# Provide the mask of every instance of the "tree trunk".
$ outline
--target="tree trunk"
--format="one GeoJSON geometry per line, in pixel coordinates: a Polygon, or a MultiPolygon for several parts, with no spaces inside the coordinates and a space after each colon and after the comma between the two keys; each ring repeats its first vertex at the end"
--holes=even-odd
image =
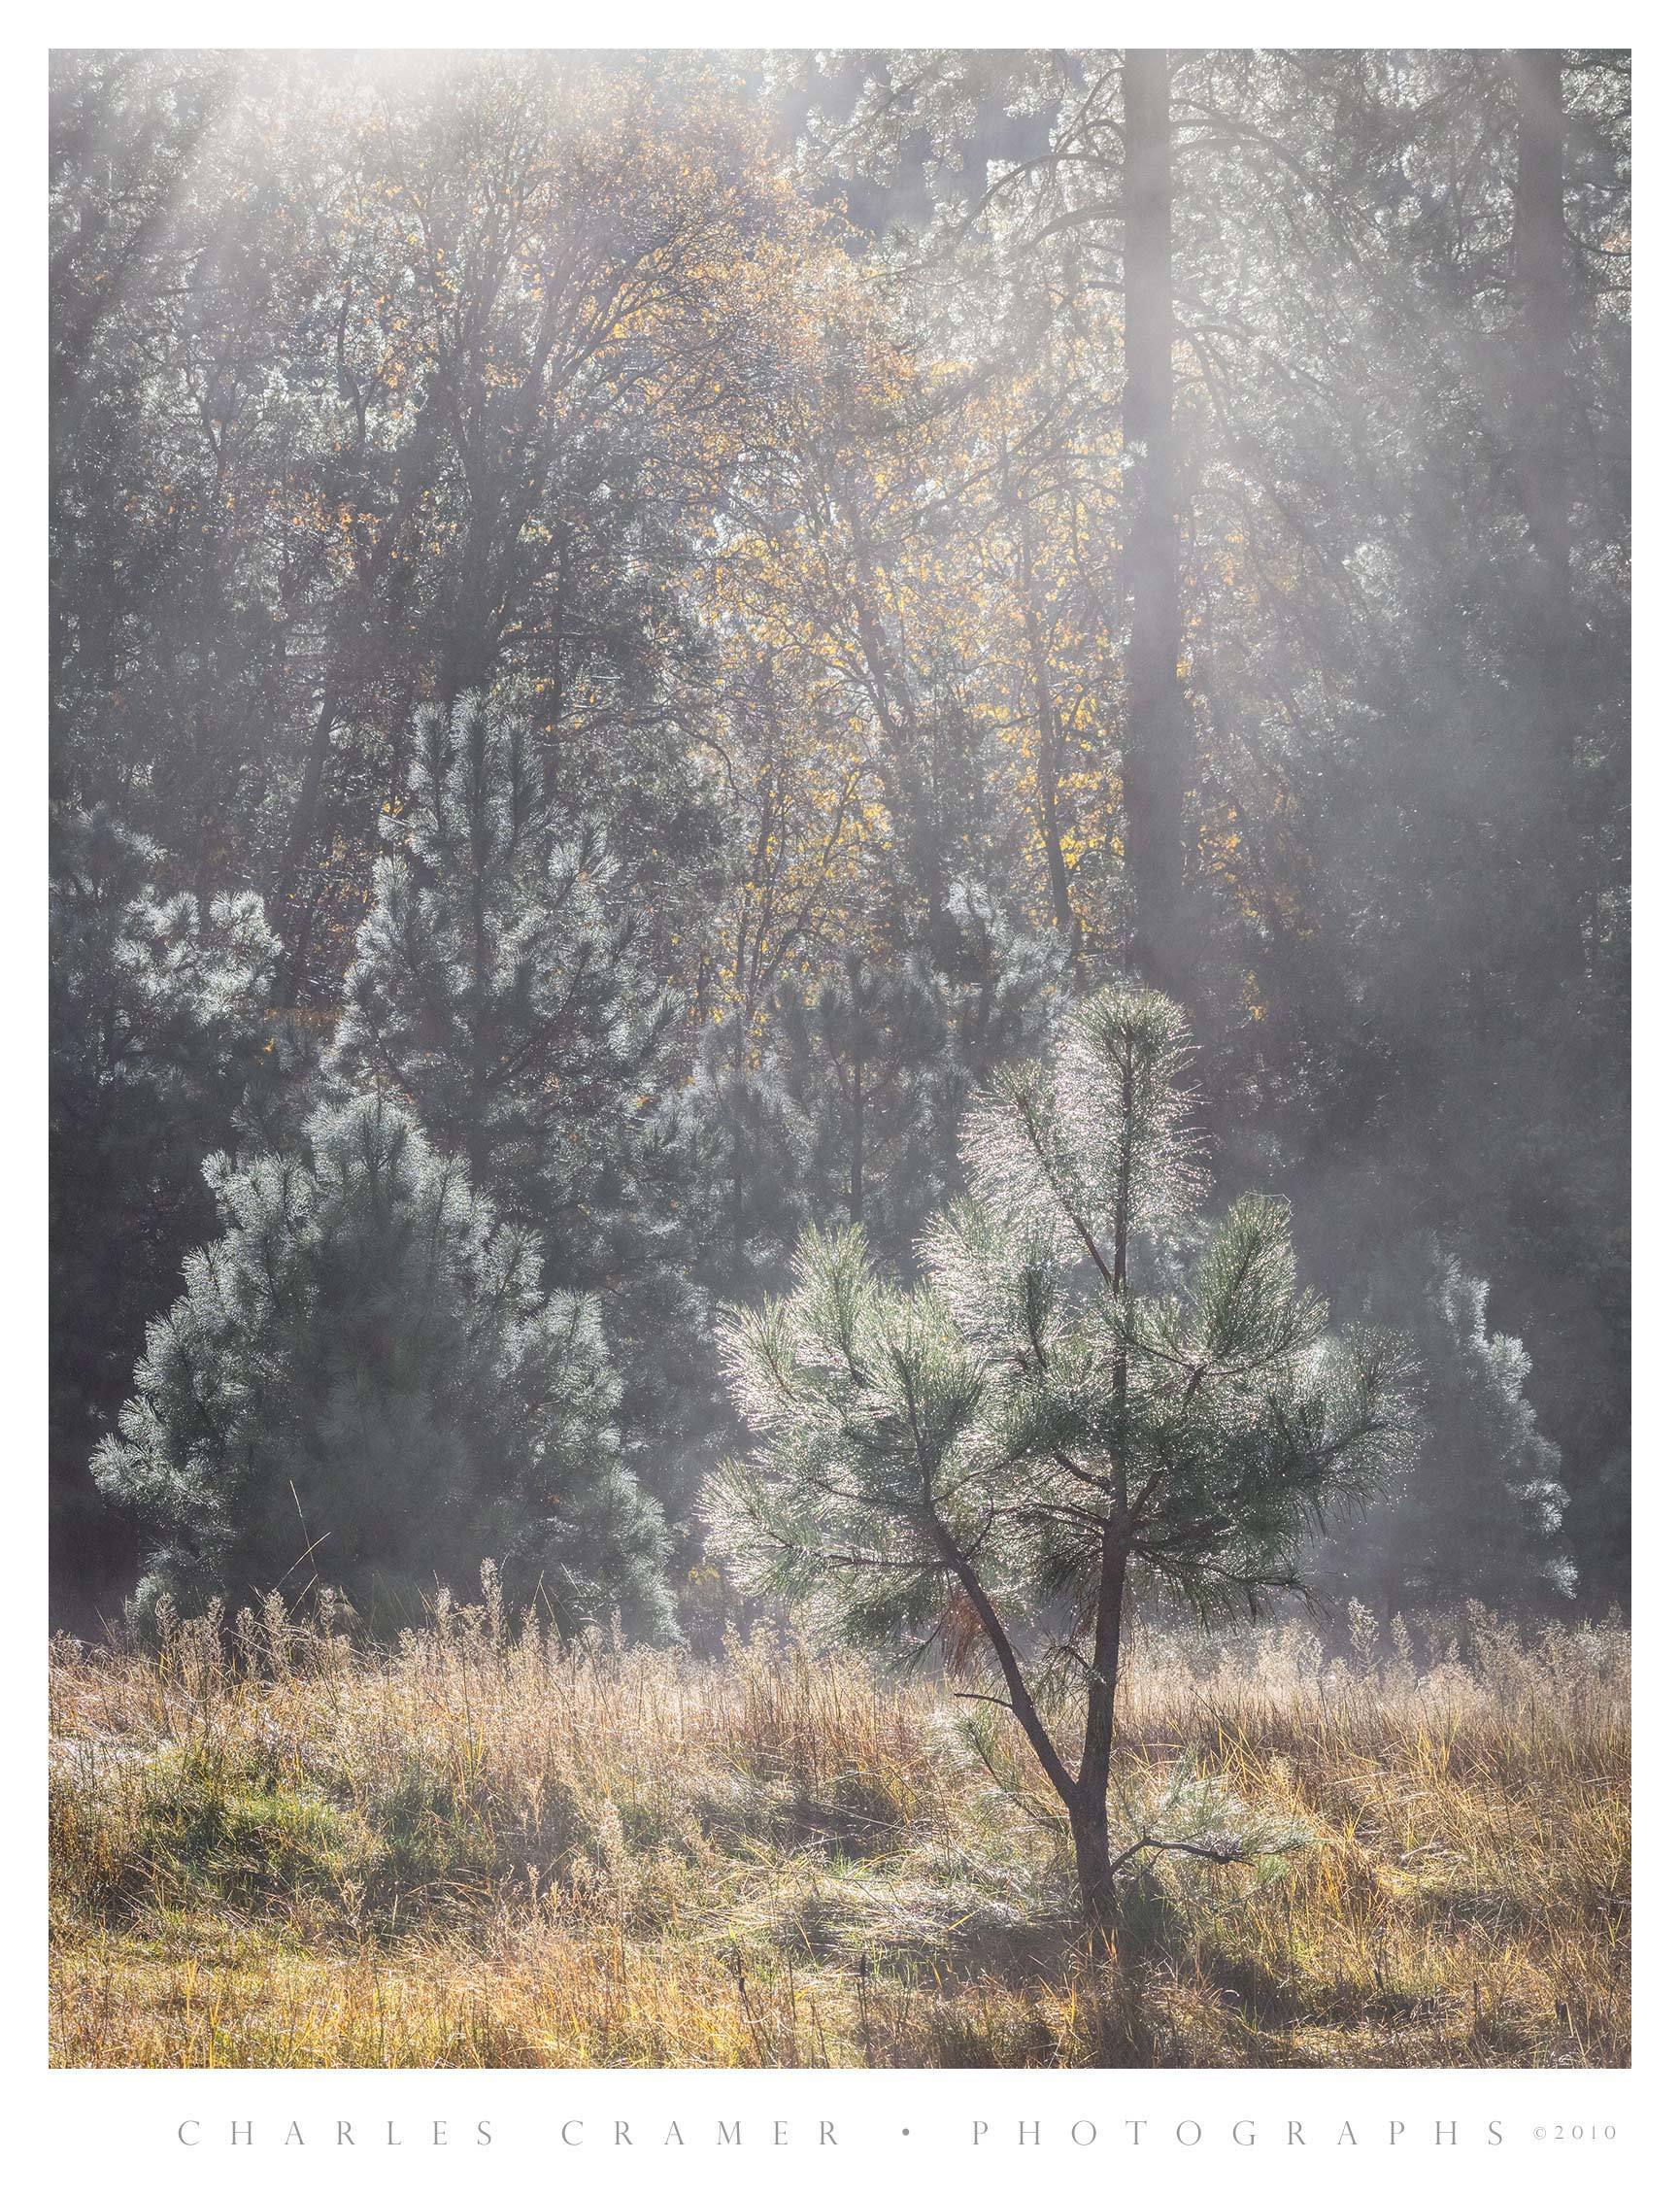
{"type": "Polygon", "coordinates": [[[1518,111],[1517,171],[1511,255],[1512,319],[1511,450],[1513,483],[1526,524],[1530,558],[1522,576],[1517,639],[1534,731],[1541,750],[1524,772],[1528,788],[1524,865],[1531,897],[1534,952],[1528,957],[1545,995],[1581,974],[1584,866],[1581,824],[1575,811],[1573,749],[1583,697],[1579,692],[1578,641],[1569,567],[1568,390],[1569,309],[1563,194],[1563,133],[1561,52],[1552,50],[1516,52],[1510,76],[1518,111]]]}
{"type": "Polygon", "coordinates": [[[1565,423],[1568,318],[1562,182],[1562,55],[1555,51],[1518,52],[1514,57],[1513,75],[1519,109],[1518,163],[1512,262],[1520,347],[1513,396],[1517,481],[1532,546],[1551,582],[1567,584],[1568,539],[1565,423]]]}
{"type": "Polygon", "coordinates": [[[1126,858],[1136,899],[1136,958],[1140,974],[1163,988],[1174,988],[1185,963],[1185,803],[1189,775],[1188,722],[1179,686],[1180,622],[1176,449],[1173,430],[1171,227],[1172,198],[1168,55],[1162,51],[1127,50],[1125,62],[1124,287],[1126,374],[1123,420],[1125,445],[1137,476],[1135,518],[1123,556],[1131,623],[1126,663],[1128,721],[1124,782],[1126,858]]]}
{"type": "MultiPolygon", "coordinates": [[[[1129,1537],[1129,1359],[1123,1339],[1116,1346],[1111,1372],[1116,1430],[1110,1454],[1110,1508],[1102,1533],[1100,1572],[1093,1619],[1085,1731],[1074,1803],[1070,1806],[1082,1895],[1088,1917],[1097,1928],[1112,1924],[1115,1909],[1109,1841],[1109,1796],[1129,1537]]],[[[1109,1288],[1117,1306],[1124,1303],[1127,1288],[1132,1169],[1126,1157],[1116,1189],[1109,1288]]],[[[1135,1080],[1128,1049],[1122,1084],[1122,1115],[1129,1120],[1135,1109],[1135,1080]]]]}
{"type": "Polygon", "coordinates": [[[1095,1799],[1083,1798],[1070,1811],[1080,1896],[1086,1919],[1095,1929],[1112,1933],[1118,1922],[1118,1902],[1114,1880],[1106,1793],[1095,1799]]]}

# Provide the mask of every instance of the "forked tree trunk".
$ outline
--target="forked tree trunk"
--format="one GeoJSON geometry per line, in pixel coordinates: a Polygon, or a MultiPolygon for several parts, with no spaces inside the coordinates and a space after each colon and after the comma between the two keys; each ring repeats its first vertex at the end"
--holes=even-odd
{"type": "MultiPolygon", "coordinates": [[[[1126,1343],[1119,1339],[1111,1368],[1116,1429],[1110,1447],[1109,1511],[1102,1531],[1101,1563],[1094,1606],[1084,1730],[1077,1773],[1063,1760],[1027,1690],[1001,1619],[970,1563],[961,1557],[949,1531],[940,1534],[941,1553],[956,1571],[983,1632],[991,1642],[1008,1688],[1010,1704],[1069,1819],[1082,1909],[1089,1925],[1099,1934],[1113,1934],[1120,1918],[1111,1841],[1109,1800],[1130,1535],[1129,1358],[1126,1343]]],[[[1118,1305],[1126,1295],[1132,1200],[1131,1164],[1125,1159],[1116,1192],[1109,1261],[1101,1266],[1109,1292],[1118,1305]]],[[[1122,1078],[1121,1111],[1129,1119],[1136,1103],[1135,1070],[1128,1043],[1122,1078]]]]}

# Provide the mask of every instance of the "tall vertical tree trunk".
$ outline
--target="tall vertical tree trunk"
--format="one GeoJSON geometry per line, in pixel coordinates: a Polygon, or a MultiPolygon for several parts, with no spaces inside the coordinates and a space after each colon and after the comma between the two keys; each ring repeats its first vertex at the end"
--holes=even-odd
{"type": "Polygon", "coordinates": [[[1511,255],[1512,319],[1511,446],[1513,483],[1526,524],[1529,556],[1518,617],[1519,682],[1528,693],[1536,745],[1527,770],[1525,868],[1533,899],[1533,963],[1545,992],[1580,973],[1584,846],[1573,795],[1573,750],[1580,708],[1577,628],[1569,571],[1568,360],[1570,325],[1563,194],[1562,54],[1550,49],[1514,53],[1510,78],[1518,110],[1517,170],[1511,255]]]}
{"type": "Polygon", "coordinates": [[[1512,61],[1519,112],[1518,164],[1512,260],[1519,344],[1514,397],[1517,481],[1532,547],[1550,585],[1567,587],[1568,521],[1565,420],[1568,327],[1562,163],[1562,55],[1558,51],[1519,51],[1512,61]]]}
{"type": "Polygon", "coordinates": [[[1188,721],[1179,685],[1180,624],[1176,446],[1173,425],[1172,188],[1168,55],[1162,51],[1127,50],[1125,61],[1124,277],[1126,379],[1123,415],[1125,445],[1138,477],[1135,517],[1123,560],[1131,620],[1126,667],[1129,709],[1124,783],[1126,861],[1135,891],[1139,970],[1147,979],[1171,989],[1185,962],[1185,800],[1189,776],[1188,721]]]}

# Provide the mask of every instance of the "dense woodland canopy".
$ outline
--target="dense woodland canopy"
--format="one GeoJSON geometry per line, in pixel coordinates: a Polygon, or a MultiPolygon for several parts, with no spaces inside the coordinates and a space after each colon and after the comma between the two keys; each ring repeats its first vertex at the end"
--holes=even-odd
{"type": "Polygon", "coordinates": [[[741,1437],[717,1347],[721,1321],[788,1284],[806,1223],[857,1224],[883,1272],[908,1281],[928,1224],[968,1183],[962,1117],[1000,1070],[1039,1059],[1078,1000],[1139,978],[1178,999],[1196,1036],[1213,1210],[1250,1187],[1289,1199],[1305,1281],[1407,1337],[1427,1391],[1405,1484],[1324,1543],[1317,1584],[1379,1604],[1625,1598],[1629,1533],[1629,61],[1619,51],[73,54],[55,60],[51,96],[51,1471],[54,1615],[84,1624],[149,1577],[175,1590],[468,1585],[487,1553],[568,1614],[704,1638],[728,1610],[696,1497],[741,1437]]]}

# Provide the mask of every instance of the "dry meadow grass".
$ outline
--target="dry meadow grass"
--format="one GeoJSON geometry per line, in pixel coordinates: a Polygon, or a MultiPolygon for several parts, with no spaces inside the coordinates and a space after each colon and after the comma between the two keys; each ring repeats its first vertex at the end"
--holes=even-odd
{"type": "Polygon", "coordinates": [[[158,1653],[55,1643],[51,1672],[51,2046],[55,2064],[118,2066],[1621,2065],[1629,2058],[1629,1644],[1619,1627],[1552,1627],[1527,1638],[1476,1610],[1424,1638],[1357,1621],[1346,1658],[1331,1661],[1306,1625],[1140,1644],[1128,1665],[1118,1788],[1134,1820],[1162,1821],[1193,1793],[1281,1848],[1253,1867],[1168,1858],[1130,1877],[1120,1938],[1094,1943],[1077,1926],[1068,1853],[1037,1813],[1028,1761],[995,1727],[984,1766],[953,1689],[758,1638],[711,1662],[509,1633],[493,1597],[382,1648],[249,1613],[232,1635],[181,1625],[158,1653]]]}

